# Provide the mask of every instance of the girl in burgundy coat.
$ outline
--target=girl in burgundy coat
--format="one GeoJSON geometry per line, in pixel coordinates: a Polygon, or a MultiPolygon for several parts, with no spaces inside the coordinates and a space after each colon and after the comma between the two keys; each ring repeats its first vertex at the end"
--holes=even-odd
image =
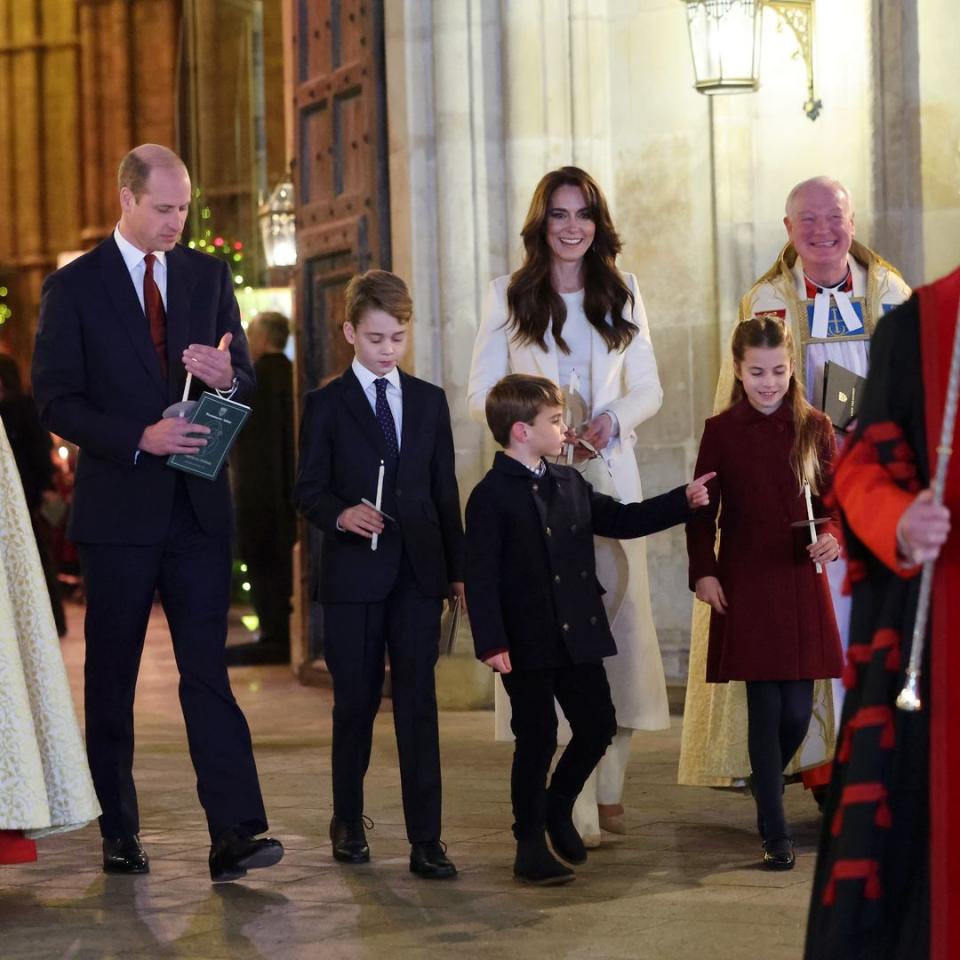
{"type": "Polygon", "coordinates": [[[748,712],[748,745],[760,832],[764,843],[763,865],[772,869],[791,869],[795,858],[782,803],[782,772],[805,737],[811,717],[814,679],[839,676],[842,667],[839,639],[826,576],[815,567],[840,556],[833,523],[818,527],[817,541],[811,544],[809,528],[791,525],[807,519],[804,484],[810,484],[816,516],[825,513],[818,494],[828,486],[836,444],[829,419],[809,405],[794,372],[791,331],[777,317],[754,317],[738,325],[731,340],[736,376],[729,409],[706,421],[695,472],[718,472],[710,486],[710,506],[698,512],[687,525],[690,583],[698,598],[712,606],[707,672],[707,682],[746,681],[748,712]],[[718,507],[721,535],[718,557],[715,553],[718,507]]]}

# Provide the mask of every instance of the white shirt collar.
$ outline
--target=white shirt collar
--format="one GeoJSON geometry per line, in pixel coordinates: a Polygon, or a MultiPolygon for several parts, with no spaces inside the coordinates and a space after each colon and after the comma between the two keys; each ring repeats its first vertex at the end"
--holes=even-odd
{"type": "MultiPolygon", "coordinates": [[[[114,231],[114,238],[129,272],[131,272],[143,262],[146,254],[123,236],[119,229],[118,223],[114,231]]],[[[165,251],[153,251],[157,261],[165,268],[165,251]]]]}
{"type": "MultiPolygon", "coordinates": [[[[375,380],[380,379],[378,375],[368,369],[355,357],[352,362],[351,367],[361,386],[365,393],[375,380]]],[[[399,369],[395,366],[384,378],[397,390],[402,392],[399,369]]]]}

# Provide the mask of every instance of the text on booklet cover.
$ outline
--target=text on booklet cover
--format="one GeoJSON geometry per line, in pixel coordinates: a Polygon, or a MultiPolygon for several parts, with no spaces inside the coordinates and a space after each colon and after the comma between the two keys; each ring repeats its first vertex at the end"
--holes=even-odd
{"type": "Polygon", "coordinates": [[[177,469],[212,480],[217,477],[231,447],[250,412],[250,407],[231,400],[224,399],[210,392],[204,392],[190,416],[190,422],[210,427],[210,433],[203,436],[207,443],[195,453],[185,454],[174,454],[168,457],[167,464],[177,469]]]}

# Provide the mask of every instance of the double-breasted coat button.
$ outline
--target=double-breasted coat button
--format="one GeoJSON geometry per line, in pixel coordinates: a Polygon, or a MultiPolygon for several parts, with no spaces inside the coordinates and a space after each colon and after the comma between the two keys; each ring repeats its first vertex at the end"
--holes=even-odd
{"type": "Polygon", "coordinates": [[[545,529],[545,533],[547,536],[551,536],[552,534],[551,528],[548,525],[545,529]]]}
{"type": "Polygon", "coordinates": [[[589,621],[591,625],[595,625],[597,622],[597,617],[595,616],[591,616],[589,621]]]}
{"type": "Polygon", "coordinates": [[[565,623],[562,624],[562,629],[565,633],[569,631],[569,624],[565,622],[565,623]]]}
{"type": "Polygon", "coordinates": [[[553,578],[554,582],[558,584],[559,584],[561,579],[559,575],[560,574],[555,574],[553,578]]]}

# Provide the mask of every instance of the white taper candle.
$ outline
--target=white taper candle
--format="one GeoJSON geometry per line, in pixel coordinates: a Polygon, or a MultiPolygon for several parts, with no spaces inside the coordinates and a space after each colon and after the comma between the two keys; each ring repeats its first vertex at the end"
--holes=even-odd
{"type": "MultiPolygon", "coordinates": [[[[382,505],[382,494],[384,475],[384,461],[381,459],[378,474],[377,489],[375,502],[376,508],[379,511],[382,505]]],[[[371,541],[371,550],[376,552],[378,545],[378,535],[374,534],[371,541]]]]}
{"type": "MultiPolygon", "coordinates": [[[[803,486],[808,520],[810,521],[809,526],[811,544],[815,544],[817,540],[816,526],[814,522],[814,518],[812,502],[811,488],[809,483],[804,483],[803,486]]],[[[816,571],[819,575],[823,572],[822,566],[818,561],[816,564],[816,571]]]]}

